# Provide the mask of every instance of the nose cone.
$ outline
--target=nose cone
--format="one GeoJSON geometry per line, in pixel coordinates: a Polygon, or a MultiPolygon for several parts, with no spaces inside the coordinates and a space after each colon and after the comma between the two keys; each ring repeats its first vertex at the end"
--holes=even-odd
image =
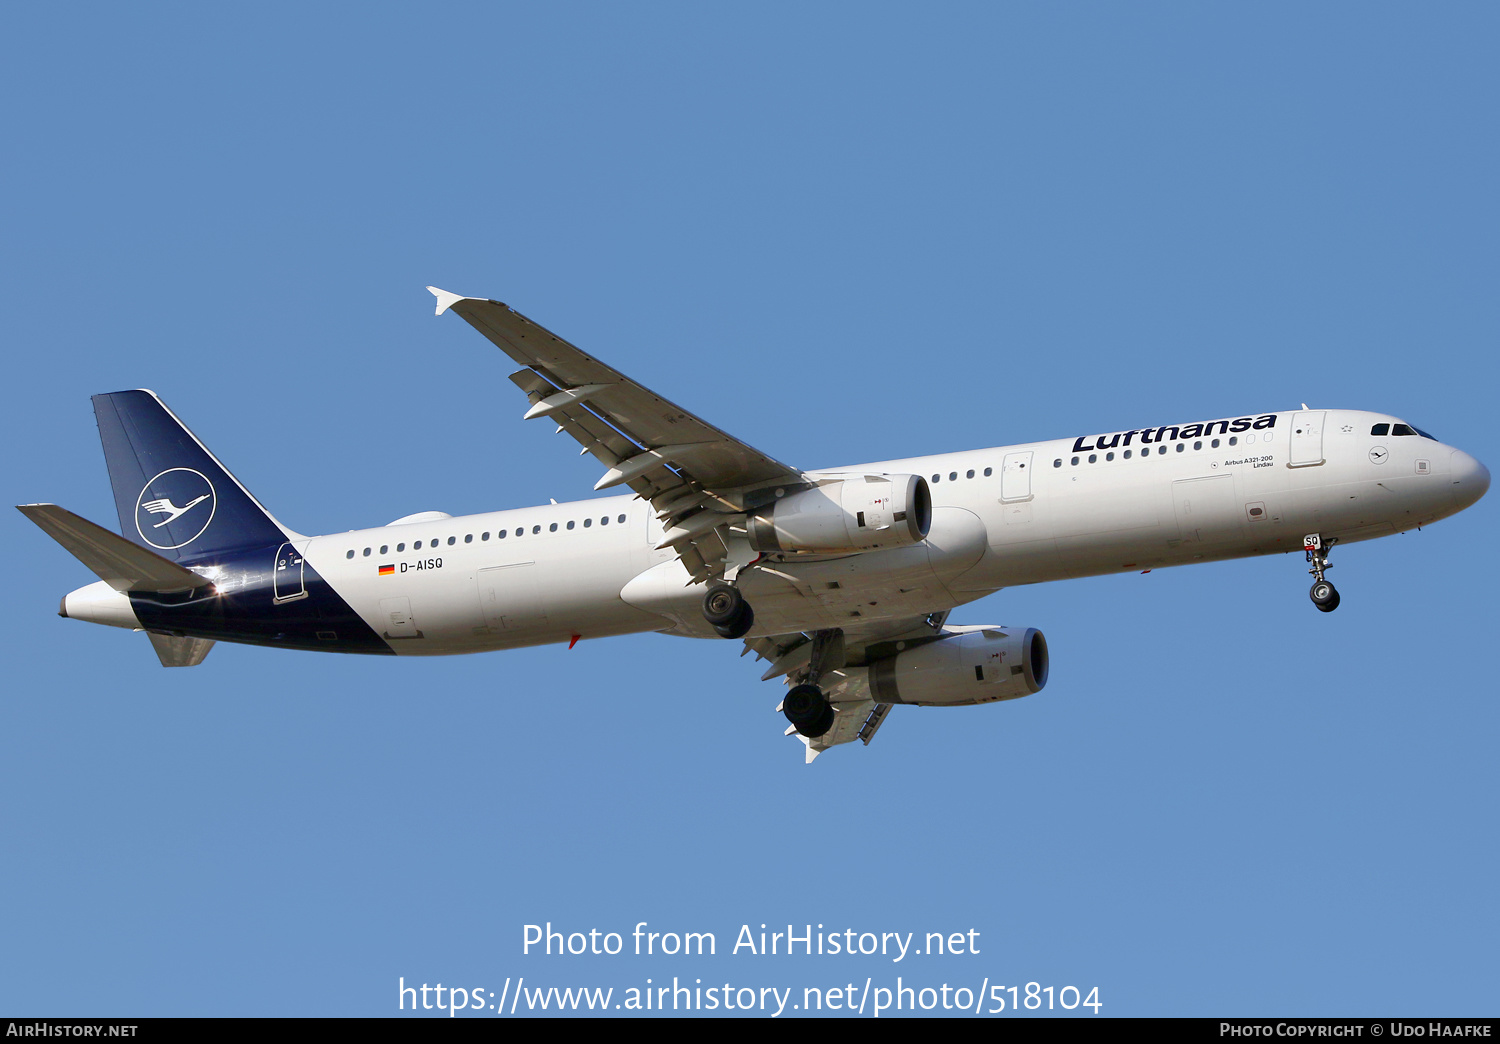
{"type": "Polygon", "coordinates": [[[1490,485],[1490,473],[1486,467],[1469,454],[1455,449],[1450,456],[1450,475],[1452,496],[1457,509],[1461,510],[1477,502],[1486,492],[1490,485]]]}

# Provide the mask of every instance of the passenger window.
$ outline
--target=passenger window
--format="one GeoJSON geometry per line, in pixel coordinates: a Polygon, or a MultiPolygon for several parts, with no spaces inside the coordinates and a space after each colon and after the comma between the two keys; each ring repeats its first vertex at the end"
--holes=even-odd
{"type": "MultiPolygon", "coordinates": [[[[473,542],[473,538],[472,534],[466,534],[464,540],[466,544],[473,542]]],[[[452,542],[450,539],[450,543],[452,542]]]]}
{"type": "Polygon", "coordinates": [[[1390,423],[1380,423],[1372,426],[1370,434],[1373,436],[1387,436],[1390,432],[1390,423]]]}
{"type": "Polygon", "coordinates": [[[533,526],[531,531],[533,535],[539,534],[541,530],[541,526],[538,524],[533,526]]]}
{"type": "Polygon", "coordinates": [[[576,527],[574,521],[570,520],[566,523],[566,527],[568,530],[572,530],[576,527]]]}
{"type": "Polygon", "coordinates": [[[525,535],[525,531],[524,527],[517,527],[514,531],[514,535],[519,538],[525,535]]]}
{"type": "Polygon", "coordinates": [[[450,536],[447,540],[447,544],[452,547],[456,542],[456,536],[450,536]]]}
{"type": "Polygon", "coordinates": [[[1097,462],[1097,454],[1090,454],[1087,461],[1091,464],[1097,462]]]}
{"type": "Polygon", "coordinates": [[[347,553],[346,557],[351,560],[355,555],[354,549],[350,549],[347,553]]]}
{"type": "Polygon", "coordinates": [[[554,522],[549,525],[549,532],[557,532],[558,528],[558,524],[554,522]]]}
{"type": "Polygon", "coordinates": [[[933,483],[937,483],[941,481],[941,476],[938,474],[934,474],[931,476],[931,480],[933,483]]]}
{"type": "Polygon", "coordinates": [[[1078,465],[1080,461],[1080,458],[1076,456],[1073,456],[1070,461],[1070,465],[1074,466],[1078,465]]]}
{"type": "Polygon", "coordinates": [[[363,551],[363,556],[368,558],[371,554],[371,548],[367,547],[363,551]]]}
{"type": "Polygon", "coordinates": [[[1113,461],[1115,457],[1115,453],[1111,451],[1106,454],[1106,461],[1113,461]]]}
{"type": "Polygon", "coordinates": [[[1211,448],[1219,448],[1220,444],[1220,440],[1216,438],[1212,440],[1211,444],[1211,448]]]}
{"type": "Polygon", "coordinates": [[[481,534],[481,541],[487,541],[490,539],[490,535],[487,530],[481,534]]]}
{"type": "Polygon", "coordinates": [[[609,520],[608,516],[603,516],[600,521],[601,526],[609,525],[609,520]]]}
{"type": "Polygon", "coordinates": [[[992,473],[992,468],[986,467],[983,472],[985,477],[991,477],[992,473]]]}
{"type": "Polygon", "coordinates": [[[971,469],[967,471],[966,476],[969,479],[973,479],[975,476],[975,470],[971,469]]]}
{"type": "Polygon", "coordinates": [[[402,543],[398,543],[397,548],[397,552],[404,552],[405,548],[405,544],[403,541],[402,543]]]}
{"type": "Polygon", "coordinates": [[[1158,455],[1165,455],[1167,451],[1167,447],[1164,445],[1158,447],[1158,455]]]}
{"type": "Polygon", "coordinates": [[[1185,444],[1179,442],[1176,446],[1176,452],[1181,453],[1185,450],[1185,444]]]}
{"type": "Polygon", "coordinates": [[[591,527],[592,523],[592,518],[586,518],[583,523],[584,527],[587,528],[591,527]]]}
{"type": "Polygon", "coordinates": [[[957,471],[949,473],[949,481],[956,481],[957,477],[957,471]]]}
{"type": "Polygon", "coordinates": [[[500,529],[497,533],[497,539],[506,539],[509,530],[504,529],[500,529]]]}
{"type": "Polygon", "coordinates": [[[388,552],[388,545],[382,545],[380,548],[380,554],[385,556],[388,552]]]}
{"type": "Polygon", "coordinates": [[[617,521],[621,524],[625,523],[626,519],[626,515],[622,513],[618,517],[617,521]]]}
{"type": "Polygon", "coordinates": [[[1193,445],[1194,450],[1202,450],[1202,441],[1195,441],[1193,445]]]}
{"type": "Polygon", "coordinates": [[[423,545],[423,541],[418,540],[413,543],[413,550],[420,550],[423,545]]]}
{"type": "Polygon", "coordinates": [[[1228,441],[1228,445],[1232,447],[1237,445],[1238,441],[1237,435],[1236,437],[1230,437],[1228,441]]]}
{"type": "Polygon", "coordinates": [[[1058,458],[1054,460],[1054,468],[1060,468],[1062,465],[1062,458],[1058,458]]]}
{"type": "Polygon", "coordinates": [[[1123,459],[1130,459],[1132,455],[1132,450],[1127,449],[1123,451],[1123,459]]]}

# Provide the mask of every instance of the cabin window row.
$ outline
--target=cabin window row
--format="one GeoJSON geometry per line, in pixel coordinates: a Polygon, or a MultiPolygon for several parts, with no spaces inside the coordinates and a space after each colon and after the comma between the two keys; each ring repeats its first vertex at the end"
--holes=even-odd
{"type": "MultiPolygon", "coordinates": [[[[933,473],[930,478],[931,483],[940,483],[943,479],[942,473],[933,473]]],[[[952,471],[947,476],[948,481],[957,481],[960,474],[956,471],[952,471]]],[[[968,469],[965,474],[966,479],[973,479],[977,476],[975,469],[968,469]]],[[[983,477],[991,477],[993,472],[992,467],[987,467],[983,469],[983,477]]]]}
{"type": "MultiPolygon", "coordinates": [[[[513,529],[500,529],[494,535],[496,539],[505,539],[512,534],[518,538],[526,535],[527,527],[521,526],[513,529]]],[[[442,538],[434,538],[426,541],[427,546],[434,549],[444,546],[442,538]]],[[[408,547],[404,541],[395,545],[395,552],[400,553],[406,551],[408,547]]],[[[421,550],[424,546],[423,540],[417,540],[412,543],[412,551],[421,550]]],[[[610,516],[601,516],[597,521],[600,526],[610,525],[610,516]]],[[[591,517],[582,521],[582,528],[592,528],[595,520],[591,517]]],[[[539,534],[542,530],[541,524],[535,524],[530,527],[531,534],[539,534]]],[[[548,532],[558,532],[560,523],[554,522],[548,525],[548,532]]],[[[382,545],[379,549],[379,555],[390,554],[390,545],[382,545]]],[[[462,539],[466,545],[474,542],[474,534],[466,534],[462,539]]],[[[450,546],[455,545],[459,539],[455,536],[448,536],[445,543],[450,546]]],[[[575,520],[569,520],[564,524],[566,530],[574,530],[576,526],[575,520]]],[[[366,546],[362,553],[363,558],[371,556],[374,549],[366,546]]],[[[492,535],[487,531],[480,534],[480,541],[489,541],[492,535]]],[[[349,549],[346,553],[346,559],[353,559],[356,555],[355,549],[349,549]]],[[[624,524],[627,516],[622,513],[616,519],[617,524],[624,524]]]]}
{"type": "MultiPolygon", "coordinates": [[[[1151,456],[1151,448],[1140,448],[1138,455],[1142,460],[1151,456]]],[[[1221,447],[1221,439],[1215,438],[1209,441],[1209,448],[1216,449],[1221,447]]],[[[1194,451],[1204,449],[1204,440],[1197,440],[1191,444],[1194,451]]],[[[1186,451],[1187,443],[1175,443],[1175,452],[1182,453],[1186,451]]],[[[1126,448],[1120,455],[1122,459],[1131,459],[1134,451],[1126,448]]],[[[1099,454],[1092,453],[1087,456],[1087,462],[1091,464],[1099,461],[1099,454]]],[[[1156,449],[1158,455],[1168,454],[1168,446],[1159,444],[1156,449]]],[[[1112,461],[1116,459],[1116,452],[1110,451],[1103,455],[1105,461],[1112,461]]],[[[1238,437],[1232,436],[1227,439],[1227,446],[1238,446],[1238,437]]],[[[1070,465],[1079,465],[1082,459],[1079,455],[1070,458],[1070,465]]],[[[1062,468],[1063,458],[1055,458],[1053,468],[1062,468]]]]}

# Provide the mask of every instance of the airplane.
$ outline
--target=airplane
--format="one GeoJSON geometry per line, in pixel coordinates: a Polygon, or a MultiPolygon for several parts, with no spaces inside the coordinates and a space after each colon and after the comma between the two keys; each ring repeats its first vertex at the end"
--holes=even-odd
{"type": "Polygon", "coordinates": [[[522,418],[556,425],[606,468],[594,491],[625,487],[631,493],[465,516],[425,510],[372,529],[309,538],[279,523],[150,390],[96,394],[93,402],[120,522],[119,535],[52,504],[18,508],[101,579],[62,598],[59,616],[146,632],[163,666],[197,666],[217,641],[307,650],[410,656],[468,653],[643,632],[742,642],[787,688],[778,708],[810,761],[833,745],[871,740],[895,705],[948,707],[1007,701],[1039,692],[1047,683],[1050,660],[1045,636],[1033,626],[948,624],[950,610],[1007,586],[1301,550],[1312,574],[1311,601],[1323,613],[1337,609],[1341,595],[1326,578],[1332,548],[1425,526],[1475,504],[1489,488],[1489,471],[1475,458],[1392,415],[1367,411],[1302,408],[808,471],[781,463],[655,394],[502,303],[431,288],[438,316],[454,311],[521,367],[509,377],[529,401],[522,418]]]}

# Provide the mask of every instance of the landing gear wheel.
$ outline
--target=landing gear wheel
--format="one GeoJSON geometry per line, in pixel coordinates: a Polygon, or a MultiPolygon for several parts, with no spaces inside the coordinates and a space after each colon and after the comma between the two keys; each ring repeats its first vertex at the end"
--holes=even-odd
{"type": "Polygon", "coordinates": [[[1320,611],[1331,612],[1337,608],[1340,603],[1340,597],[1335,587],[1329,582],[1325,580],[1318,580],[1311,587],[1309,595],[1314,604],[1320,611]]]}
{"type": "Polygon", "coordinates": [[[742,638],[753,627],[754,615],[751,607],[737,588],[721,584],[710,588],[703,599],[703,614],[705,619],[721,637],[728,639],[742,638]]]}
{"type": "Polygon", "coordinates": [[[1334,586],[1325,579],[1324,572],[1332,566],[1328,559],[1333,545],[1337,542],[1337,538],[1329,538],[1325,541],[1320,534],[1308,534],[1304,539],[1304,545],[1307,561],[1312,565],[1308,571],[1316,579],[1308,594],[1318,610],[1326,613],[1334,611],[1340,605],[1340,596],[1334,586]]]}
{"type": "Polygon", "coordinates": [[[739,639],[749,632],[754,622],[754,613],[749,604],[745,603],[738,618],[728,625],[715,625],[714,629],[723,639],[739,639]]]}
{"type": "Polygon", "coordinates": [[[739,614],[746,603],[741,593],[737,588],[721,584],[710,588],[705,595],[703,601],[703,614],[708,623],[715,626],[731,624],[739,614]]]}
{"type": "Polygon", "coordinates": [[[809,738],[817,738],[825,734],[832,728],[835,712],[819,688],[815,685],[801,684],[790,689],[783,701],[783,713],[799,734],[809,738]]]}

